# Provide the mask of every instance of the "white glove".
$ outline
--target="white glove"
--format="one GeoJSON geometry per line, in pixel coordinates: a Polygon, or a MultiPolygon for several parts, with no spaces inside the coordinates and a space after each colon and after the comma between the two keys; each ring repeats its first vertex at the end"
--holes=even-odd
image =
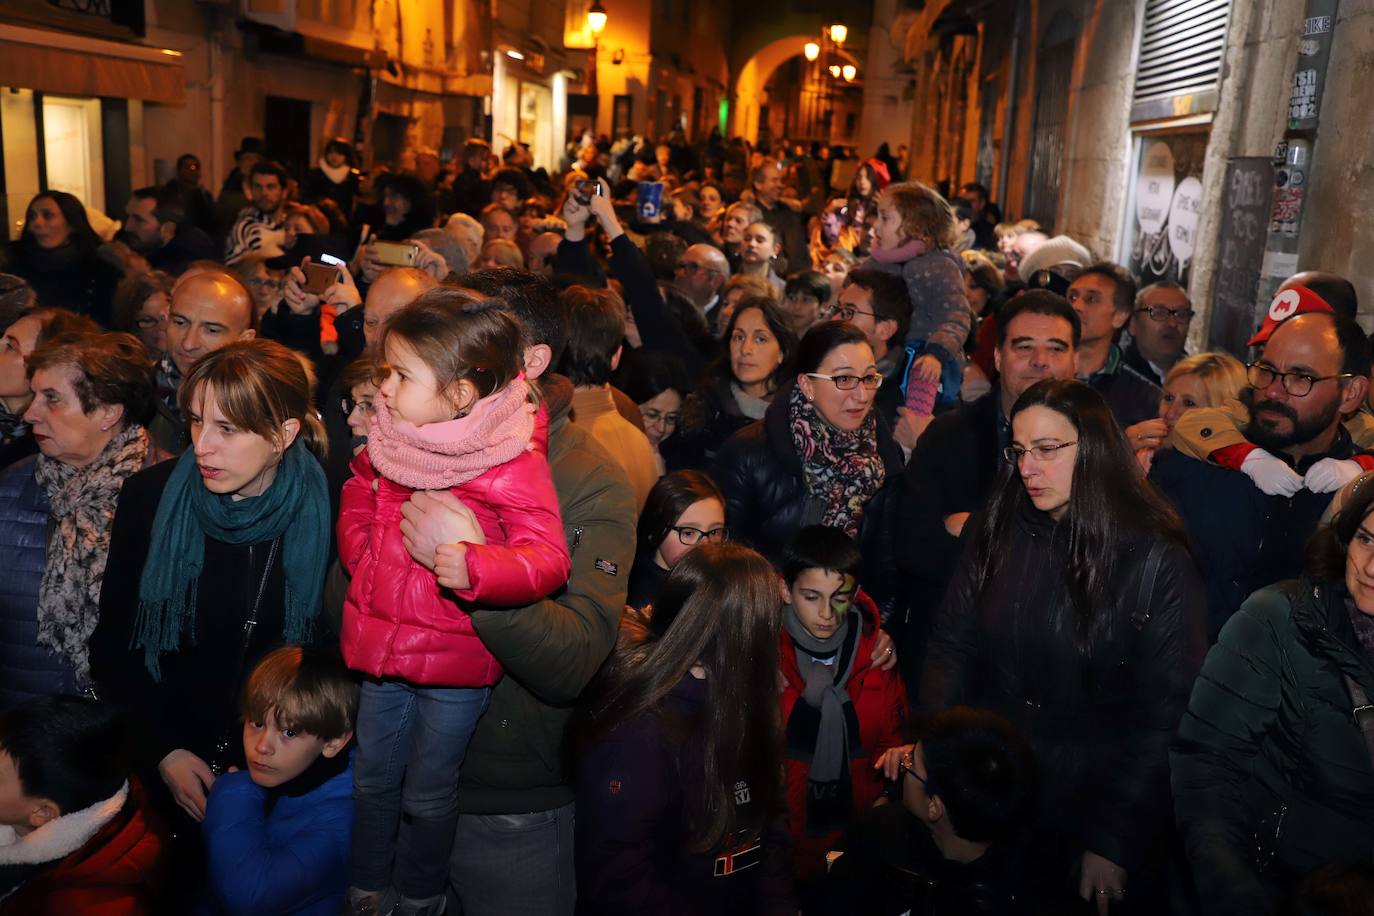
{"type": "Polygon", "coordinates": [[[1256,448],[1243,460],[1240,470],[1252,479],[1258,489],[1267,495],[1291,497],[1304,487],[1304,478],[1298,474],[1286,463],[1264,450],[1256,448]]]}
{"type": "Polygon", "coordinates": [[[1315,493],[1331,493],[1339,490],[1362,473],[1364,469],[1357,461],[1331,458],[1326,458],[1318,461],[1311,466],[1303,479],[1305,487],[1315,493]]]}

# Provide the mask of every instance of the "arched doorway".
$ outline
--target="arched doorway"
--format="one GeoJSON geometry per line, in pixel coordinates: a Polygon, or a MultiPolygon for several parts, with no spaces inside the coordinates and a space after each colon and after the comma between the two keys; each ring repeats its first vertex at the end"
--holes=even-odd
{"type": "MultiPolygon", "coordinates": [[[[733,102],[729,123],[731,136],[742,136],[755,143],[759,137],[761,108],[767,103],[765,87],[779,67],[794,57],[803,56],[806,43],[817,40],[815,34],[800,34],[778,39],[763,47],[748,59],[740,69],[734,81],[733,102]]],[[[846,49],[838,49],[838,55],[857,67],[862,63],[846,49]]]]}

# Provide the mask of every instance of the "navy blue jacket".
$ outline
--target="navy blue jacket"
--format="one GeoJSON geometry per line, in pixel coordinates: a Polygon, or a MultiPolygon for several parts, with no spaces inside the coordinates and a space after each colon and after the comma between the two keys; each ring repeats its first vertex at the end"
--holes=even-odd
{"type": "MultiPolygon", "coordinates": [[[[798,909],[790,894],[791,875],[785,826],[766,831],[761,838],[744,839],[732,852],[758,844],[761,851],[742,861],[758,861],[724,876],[716,853],[696,854],[683,850],[683,786],[702,779],[701,729],[694,727],[705,701],[706,684],[688,675],[670,692],[656,711],[626,722],[587,746],[579,760],[575,854],[577,871],[578,912],[600,916],[747,916],[792,916],[798,909]]],[[[747,783],[736,787],[737,811],[750,803],[747,783]]]]}
{"type": "Polygon", "coordinates": [[[211,790],[202,827],[207,852],[210,895],[201,912],[211,914],[295,914],[299,916],[333,916],[340,911],[350,867],[353,810],[351,762],[321,758],[301,776],[277,790],[260,788],[245,770],[217,777],[211,790]],[[311,782],[312,770],[321,769],[328,778],[311,782]]]}
{"type": "Polygon", "coordinates": [[[35,477],[37,456],[30,456],[0,471],[0,709],[34,696],[78,693],[75,670],[64,657],[37,644],[37,605],[39,589],[45,565],[48,534],[49,504],[45,490],[35,477]]]}
{"type": "MultiPolygon", "coordinates": [[[[1208,591],[1208,643],[1215,643],[1221,628],[1251,593],[1283,580],[1298,578],[1302,572],[1305,546],[1335,494],[1321,494],[1302,489],[1293,497],[1269,496],[1260,491],[1246,474],[1170,452],[1160,452],[1154,459],[1150,476],[1180,512],[1194,542],[1196,558],[1208,591]]],[[[1305,458],[1293,467],[1302,475],[1317,461],[1327,457],[1347,459],[1359,452],[1342,426],[1338,427],[1337,439],[1328,453],[1305,458]]],[[[1281,452],[1275,456],[1289,461],[1281,452]]]]}

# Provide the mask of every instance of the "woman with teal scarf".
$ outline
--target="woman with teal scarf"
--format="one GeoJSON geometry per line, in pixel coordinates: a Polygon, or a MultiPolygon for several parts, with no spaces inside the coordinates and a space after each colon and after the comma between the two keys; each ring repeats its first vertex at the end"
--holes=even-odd
{"type": "Polygon", "coordinates": [[[145,781],[174,821],[200,820],[216,772],[243,764],[236,703],[243,680],[263,654],[284,642],[327,641],[331,635],[315,632],[330,541],[330,504],[321,463],[325,435],[311,405],[308,370],[290,350],[270,341],[238,341],[204,357],[186,377],[177,395],[191,432],[192,448],[178,458],[135,475],[125,483],[114,518],[109,559],[101,599],[101,619],[90,644],[91,669],[102,697],[124,706],[145,731],[137,745],[145,781]]]}

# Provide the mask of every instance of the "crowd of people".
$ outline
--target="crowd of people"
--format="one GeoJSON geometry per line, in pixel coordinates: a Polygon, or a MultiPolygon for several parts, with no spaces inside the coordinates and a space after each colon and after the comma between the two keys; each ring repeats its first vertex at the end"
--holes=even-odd
{"type": "Polygon", "coordinates": [[[814,145],[687,142],[679,131],[662,140],[576,141],[556,175],[534,167],[528,148],[469,141],[451,162],[421,148],[394,169],[358,170],[350,143],[336,140],[298,177],[246,137],[218,196],[204,189],[197,156],[182,156],[172,182],[134,192],[118,225],[58,190],[37,194],[0,268],[0,913],[494,914],[1361,914],[1374,898],[1374,433],[1371,352],[1352,283],[1331,273],[1298,273],[1282,285],[1244,363],[1228,352],[1185,352],[1194,306],[1179,283],[1151,283],[1028,220],[1006,221],[982,185],[936,188],[905,176],[904,149],[860,161],[814,145]]]}

